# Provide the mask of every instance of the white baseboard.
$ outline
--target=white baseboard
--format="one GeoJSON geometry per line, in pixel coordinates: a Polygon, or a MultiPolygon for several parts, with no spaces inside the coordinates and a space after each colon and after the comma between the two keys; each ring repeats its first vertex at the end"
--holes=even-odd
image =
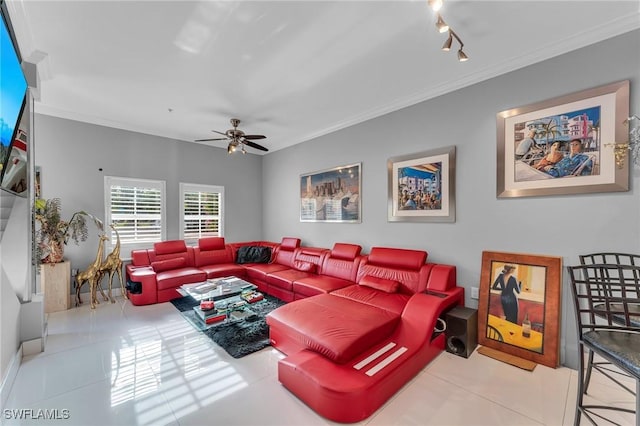
{"type": "Polygon", "coordinates": [[[23,354],[22,350],[22,346],[21,344],[17,351],[12,358],[6,375],[0,386],[0,407],[6,407],[6,403],[20,366],[23,354]]]}
{"type": "MultiPolygon", "coordinates": [[[[122,291],[120,286],[115,284],[112,288],[112,296],[116,297],[118,296],[122,296],[122,291]]],[[[72,304],[73,306],[75,303],[75,299],[76,295],[75,291],[71,294],[72,304]]],[[[85,291],[81,292],[81,296],[84,296],[89,294],[89,290],[87,287],[87,291],[85,291]]],[[[108,293],[108,288],[102,288],[106,295],[107,291],[108,293]]]]}
{"type": "Polygon", "coordinates": [[[21,346],[23,356],[27,356],[34,355],[40,353],[44,351],[44,337],[38,338],[23,342],[21,346]]]}

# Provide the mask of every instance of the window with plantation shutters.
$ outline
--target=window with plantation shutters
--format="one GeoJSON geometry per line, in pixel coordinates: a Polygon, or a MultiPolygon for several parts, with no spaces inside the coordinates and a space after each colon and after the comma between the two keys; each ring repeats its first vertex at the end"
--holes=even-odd
{"type": "MultiPolygon", "coordinates": [[[[156,242],[165,240],[166,233],[165,206],[165,181],[111,177],[105,177],[105,202],[106,212],[105,216],[107,224],[112,224],[116,227],[122,245],[127,245],[127,249],[150,247],[156,242]]],[[[115,245],[115,235],[110,235],[110,246],[115,245]]]]}
{"type": "Polygon", "coordinates": [[[199,238],[215,236],[223,236],[223,216],[224,188],[220,186],[201,185],[197,184],[180,183],[180,199],[181,217],[180,238],[195,243],[199,238]]]}

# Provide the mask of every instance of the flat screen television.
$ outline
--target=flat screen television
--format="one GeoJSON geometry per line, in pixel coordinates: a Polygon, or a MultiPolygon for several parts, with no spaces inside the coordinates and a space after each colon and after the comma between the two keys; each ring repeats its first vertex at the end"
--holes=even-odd
{"type": "Polygon", "coordinates": [[[4,189],[17,194],[26,193],[27,186],[27,152],[26,135],[23,131],[19,131],[19,124],[26,104],[27,82],[21,64],[20,55],[5,4],[1,1],[0,8],[2,18],[0,28],[0,168],[0,188],[4,189]]]}

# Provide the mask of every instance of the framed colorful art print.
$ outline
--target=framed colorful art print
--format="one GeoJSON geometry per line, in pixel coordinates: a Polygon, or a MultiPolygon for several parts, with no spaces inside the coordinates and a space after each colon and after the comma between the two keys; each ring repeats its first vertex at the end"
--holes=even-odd
{"type": "Polygon", "coordinates": [[[484,251],[482,255],[482,263],[478,310],[478,342],[483,345],[531,361],[554,368],[558,366],[559,358],[559,323],[562,268],[562,257],[484,251]]]}
{"type": "Polygon", "coordinates": [[[621,164],[616,162],[614,144],[628,141],[627,121],[629,114],[629,81],[626,80],[497,113],[497,197],[515,197],[625,191],[629,190],[629,174],[628,161],[621,164]]]}
{"type": "Polygon", "coordinates": [[[455,146],[447,147],[390,158],[388,162],[388,222],[455,222],[455,146]]]}
{"type": "Polygon", "coordinates": [[[300,222],[328,222],[361,223],[361,162],[300,175],[300,222]]]}

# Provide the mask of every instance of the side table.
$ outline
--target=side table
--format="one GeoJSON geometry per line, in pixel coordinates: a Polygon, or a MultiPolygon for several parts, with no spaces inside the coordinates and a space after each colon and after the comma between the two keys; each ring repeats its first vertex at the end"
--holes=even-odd
{"type": "Polygon", "coordinates": [[[70,290],[71,271],[70,261],[64,261],[60,263],[49,263],[40,265],[41,287],[44,294],[44,309],[45,313],[50,313],[69,309],[70,305],[70,290]]]}

